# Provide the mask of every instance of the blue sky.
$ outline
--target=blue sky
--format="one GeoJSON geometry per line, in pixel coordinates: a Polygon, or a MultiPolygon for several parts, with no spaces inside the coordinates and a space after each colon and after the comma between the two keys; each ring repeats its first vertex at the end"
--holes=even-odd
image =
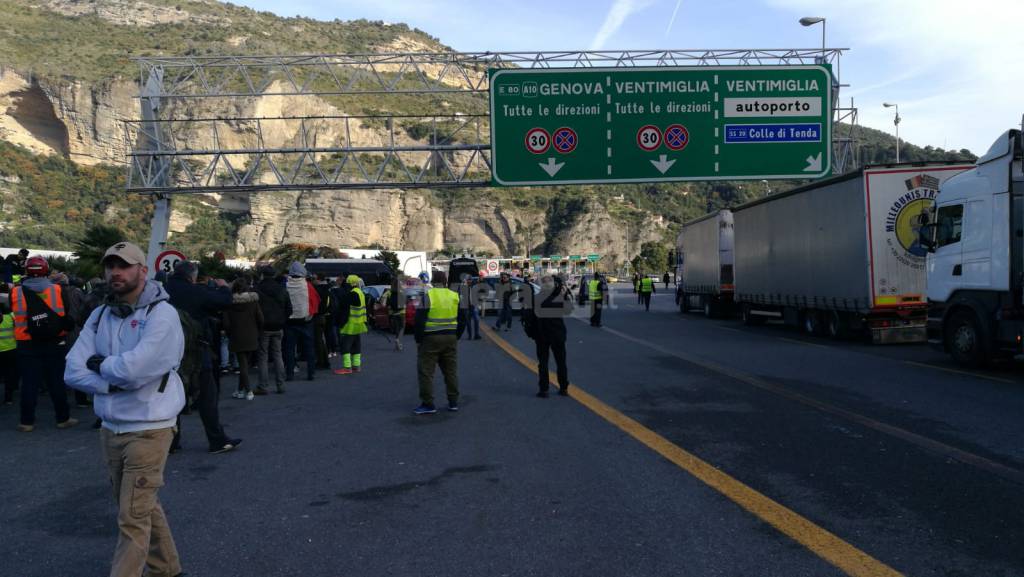
{"type": "Polygon", "coordinates": [[[286,16],[300,15],[323,20],[362,18],[406,23],[429,33],[455,49],[469,51],[523,51],[591,49],[812,48],[821,46],[821,25],[804,28],[796,21],[803,16],[825,16],[827,46],[852,49],[841,60],[842,101],[845,106],[853,96],[862,125],[893,132],[893,112],[881,106],[886,100],[900,104],[900,137],[916,144],[983,152],[1002,131],[1020,125],[1024,107],[1024,0],[830,0],[416,0],[234,0],[240,4],[286,16]]]}

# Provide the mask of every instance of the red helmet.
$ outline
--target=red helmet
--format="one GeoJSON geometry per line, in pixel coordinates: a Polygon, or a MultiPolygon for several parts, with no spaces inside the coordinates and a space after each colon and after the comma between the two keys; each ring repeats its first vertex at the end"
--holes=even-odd
{"type": "Polygon", "coordinates": [[[47,260],[40,256],[34,256],[27,259],[25,266],[26,276],[35,277],[47,276],[49,273],[49,268],[47,260]]]}

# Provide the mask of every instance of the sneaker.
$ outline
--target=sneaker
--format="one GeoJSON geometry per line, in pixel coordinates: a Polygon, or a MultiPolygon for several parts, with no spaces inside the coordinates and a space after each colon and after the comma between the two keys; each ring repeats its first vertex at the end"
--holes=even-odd
{"type": "Polygon", "coordinates": [[[268,392],[266,388],[262,386],[259,386],[253,391],[254,395],[259,396],[263,396],[268,394],[268,392]]]}
{"type": "Polygon", "coordinates": [[[535,395],[539,398],[548,398],[549,394],[547,390],[541,390],[535,395]]]}
{"type": "Polygon", "coordinates": [[[315,380],[315,376],[312,374],[311,374],[307,376],[306,380],[309,381],[313,381],[315,380]]]}
{"type": "Polygon", "coordinates": [[[459,410],[459,406],[457,401],[450,401],[448,405],[448,411],[451,412],[458,412],[459,410]]]}
{"type": "Polygon", "coordinates": [[[254,400],[254,393],[251,391],[247,391],[245,395],[245,400],[250,401],[254,400]]]}
{"type": "Polygon", "coordinates": [[[67,420],[56,425],[58,429],[66,429],[74,427],[80,422],[76,419],[72,418],[68,418],[67,420]]]}
{"type": "Polygon", "coordinates": [[[276,394],[283,394],[286,392],[286,388],[284,386],[280,386],[276,388],[276,394]]]}
{"type": "Polygon", "coordinates": [[[24,433],[33,432],[34,430],[34,425],[30,425],[20,424],[16,427],[19,432],[26,432],[24,433]]]}
{"type": "Polygon", "coordinates": [[[353,373],[353,369],[347,368],[340,368],[342,369],[337,369],[333,371],[334,374],[339,375],[346,375],[351,374],[353,373]]]}
{"type": "Polygon", "coordinates": [[[497,325],[495,325],[493,329],[496,333],[497,332],[500,330],[500,327],[497,325]]]}
{"type": "Polygon", "coordinates": [[[232,397],[236,399],[245,399],[246,395],[245,391],[237,390],[236,391],[232,393],[232,397]]]}
{"type": "Polygon", "coordinates": [[[437,411],[436,407],[432,404],[423,403],[414,410],[414,414],[418,415],[422,415],[435,414],[437,411]]]}
{"type": "Polygon", "coordinates": [[[558,395],[560,396],[564,396],[568,397],[569,393],[568,388],[564,387],[558,390],[558,395]]]}
{"type": "Polygon", "coordinates": [[[235,449],[239,446],[242,441],[241,439],[228,439],[224,444],[217,447],[211,447],[208,453],[214,454],[225,453],[231,451],[235,449]]]}

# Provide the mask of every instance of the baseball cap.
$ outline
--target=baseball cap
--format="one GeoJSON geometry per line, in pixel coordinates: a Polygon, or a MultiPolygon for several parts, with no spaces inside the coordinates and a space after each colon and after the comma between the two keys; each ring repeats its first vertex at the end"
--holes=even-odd
{"type": "Polygon", "coordinates": [[[139,264],[146,266],[146,254],[136,245],[129,242],[120,242],[108,248],[100,262],[105,262],[110,257],[117,257],[131,265],[139,264]]]}

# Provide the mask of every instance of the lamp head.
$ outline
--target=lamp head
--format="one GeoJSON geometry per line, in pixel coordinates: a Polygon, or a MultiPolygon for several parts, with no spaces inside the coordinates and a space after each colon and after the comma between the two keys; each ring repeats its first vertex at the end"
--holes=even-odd
{"type": "Polygon", "coordinates": [[[821,17],[804,17],[799,19],[799,23],[805,27],[813,25],[825,21],[825,18],[821,17]]]}
{"type": "Polygon", "coordinates": [[[898,105],[894,103],[890,103],[886,102],[887,103],[883,103],[883,106],[887,108],[896,106],[898,105]]]}

